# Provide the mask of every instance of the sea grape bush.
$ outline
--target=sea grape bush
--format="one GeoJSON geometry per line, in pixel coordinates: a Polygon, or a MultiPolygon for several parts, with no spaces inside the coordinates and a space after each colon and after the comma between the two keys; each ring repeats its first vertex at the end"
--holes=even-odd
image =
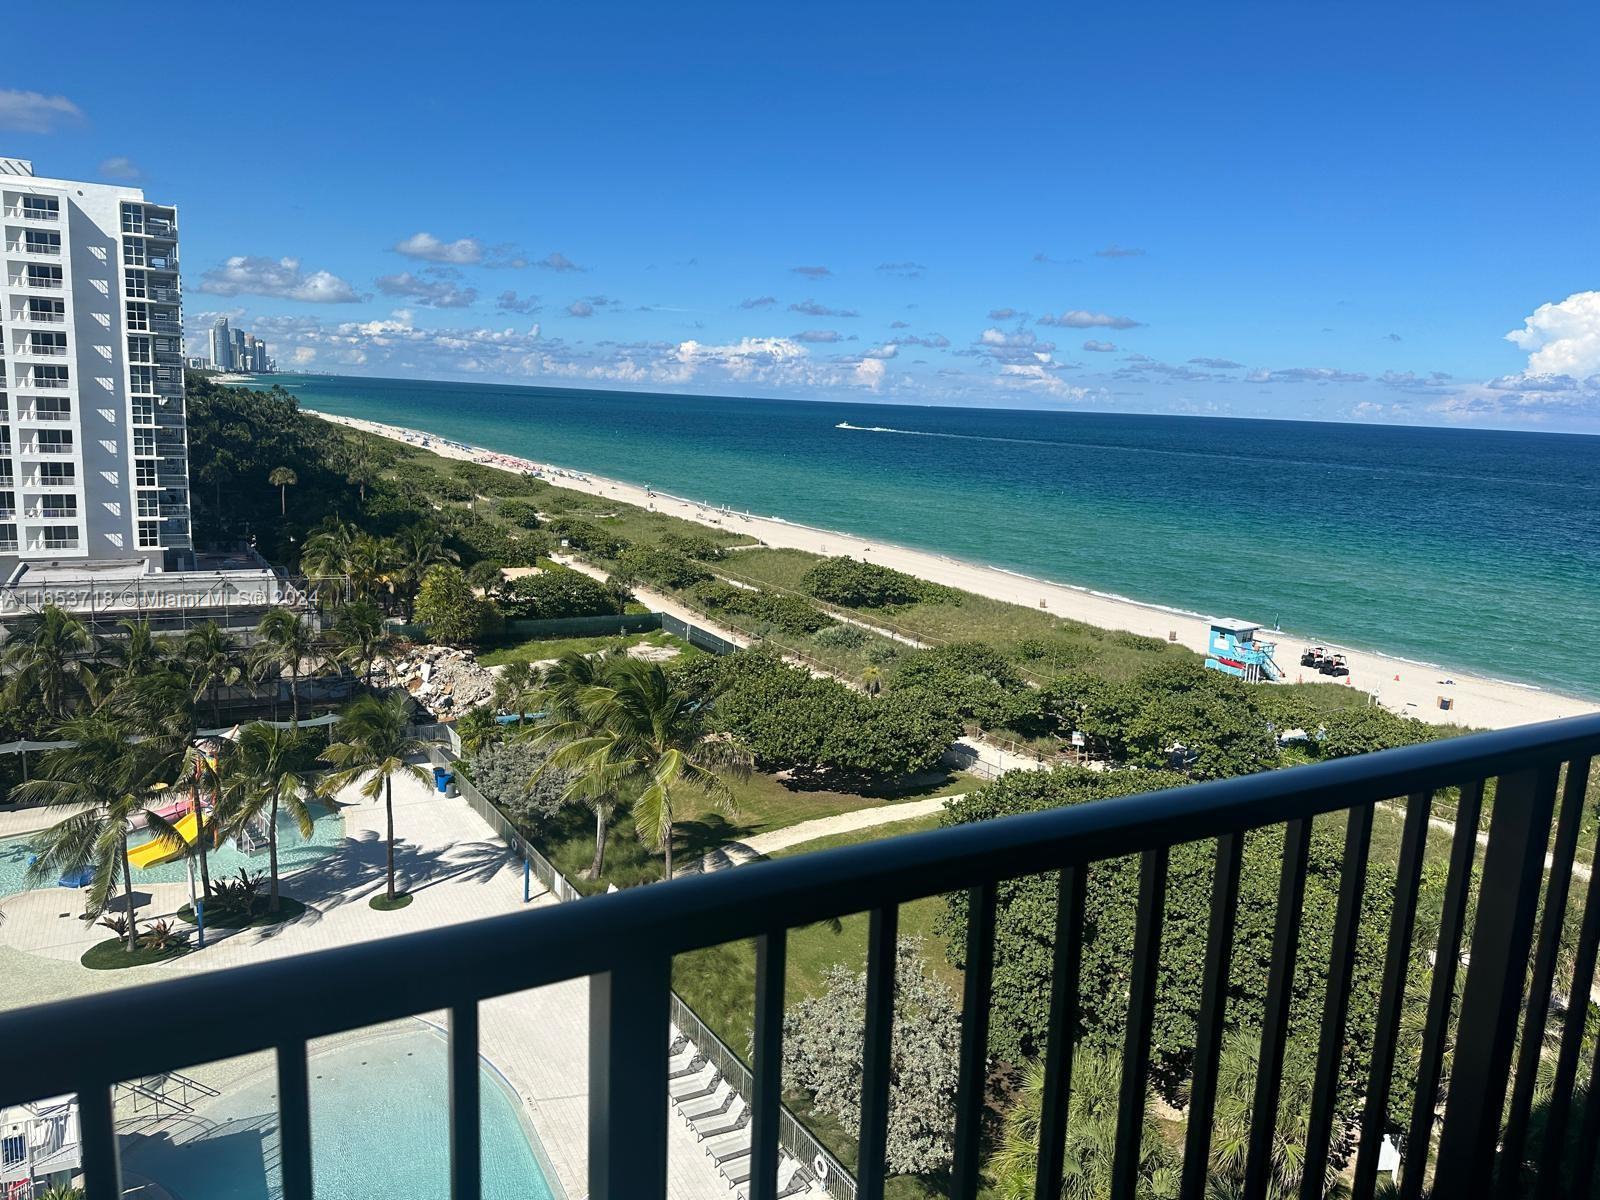
{"type": "Polygon", "coordinates": [[[958,603],[960,594],[953,590],[893,569],[844,557],[825,559],[807,570],[801,580],[801,589],[820,600],[847,607],[880,608],[924,602],[941,602],[958,603]]]}

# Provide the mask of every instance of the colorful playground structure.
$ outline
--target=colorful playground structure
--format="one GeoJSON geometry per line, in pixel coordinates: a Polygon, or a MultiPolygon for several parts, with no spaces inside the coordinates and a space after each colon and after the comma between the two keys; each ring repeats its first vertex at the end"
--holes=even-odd
{"type": "Polygon", "coordinates": [[[1224,618],[1211,621],[1205,667],[1238,677],[1248,682],[1281,681],[1284,675],[1272,656],[1276,643],[1259,640],[1255,636],[1263,627],[1257,624],[1230,618],[1224,618]]]}
{"type": "Polygon", "coordinates": [[[157,837],[151,841],[129,849],[128,858],[130,865],[136,868],[146,868],[170,861],[185,853],[186,847],[195,841],[199,823],[197,815],[192,811],[186,811],[174,822],[173,829],[183,840],[183,845],[177,845],[168,840],[157,837]]]}

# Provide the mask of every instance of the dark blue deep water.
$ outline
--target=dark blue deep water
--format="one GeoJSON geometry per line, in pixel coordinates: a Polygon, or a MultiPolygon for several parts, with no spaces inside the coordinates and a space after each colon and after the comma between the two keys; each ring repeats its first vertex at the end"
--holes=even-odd
{"type": "Polygon", "coordinates": [[[282,376],[281,381],[309,408],[407,426],[740,509],[864,535],[1185,610],[1245,617],[1357,646],[1590,696],[1600,696],[1600,660],[1587,643],[1600,633],[1600,438],[1539,433],[741,399],[318,376],[282,376]]]}

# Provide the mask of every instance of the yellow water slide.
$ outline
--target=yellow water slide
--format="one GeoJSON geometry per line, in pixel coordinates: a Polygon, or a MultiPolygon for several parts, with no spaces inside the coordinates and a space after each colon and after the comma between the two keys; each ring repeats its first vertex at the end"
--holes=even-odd
{"type": "MultiPolygon", "coordinates": [[[[158,838],[129,850],[127,859],[133,867],[146,868],[170,861],[180,856],[183,852],[182,848],[174,846],[167,840],[158,838]]],[[[191,811],[180,818],[173,827],[187,845],[194,842],[198,831],[198,819],[191,811]]]]}

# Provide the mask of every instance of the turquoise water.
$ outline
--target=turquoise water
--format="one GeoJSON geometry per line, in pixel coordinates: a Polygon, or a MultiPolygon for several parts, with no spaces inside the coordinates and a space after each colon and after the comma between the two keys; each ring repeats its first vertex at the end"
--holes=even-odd
{"type": "MultiPolygon", "coordinates": [[[[302,838],[298,827],[287,813],[279,813],[278,823],[280,876],[318,862],[333,852],[344,839],[343,817],[335,811],[313,809],[315,816],[312,838],[302,838]]],[[[54,881],[32,885],[27,882],[28,864],[32,854],[33,834],[0,839],[0,897],[17,894],[34,886],[54,886],[54,881]]],[[[254,873],[267,871],[267,855],[264,849],[256,854],[246,855],[229,844],[208,853],[208,871],[213,879],[235,875],[242,866],[254,873]]],[[[144,883],[185,882],[188,877],[185,861],[180,858],[170,862],[131,872],[135,886],[144,883]]],[[[132,845],[144,844],[150,838],[136,834],[132,845]]]]}
{"type": "Polygon", "coordinates": [[[308,407],[418,428],[557,465],[608,475],[719,504],[884,540],[1188,611],[1234,616],[1448,667],[1600,697],[1600,662],[1584,643],[1600,623],[1600,438],[1542,433],[737,399],[320,376],[278,377],[308,407]]]}
{"type": "MultiPolygon", "coordinates": [[[[317,1200],[372,1200],[379,1197],[448,1197],[446,1042],[434,1032],[418,1027],[415,1031],[377,1035],[313,1055],[309,1065],[314,1189],[317,1200]]],[[[123,1138],[124,1168],[164,1187],[177,1200],[275,1200],[280,1196],[275,1080],[270,1074],[258,1082],[230,1090],[199,1108],[199,1117],[212,1126],[204,1136],[175,1145],[163,1138],[123,1138]]],[[[482,1197],[486,1200],[550,1200],[554,1197],[518,1112],[518,1102],[487,1068],[481,1071],[482,1197]]]]}

